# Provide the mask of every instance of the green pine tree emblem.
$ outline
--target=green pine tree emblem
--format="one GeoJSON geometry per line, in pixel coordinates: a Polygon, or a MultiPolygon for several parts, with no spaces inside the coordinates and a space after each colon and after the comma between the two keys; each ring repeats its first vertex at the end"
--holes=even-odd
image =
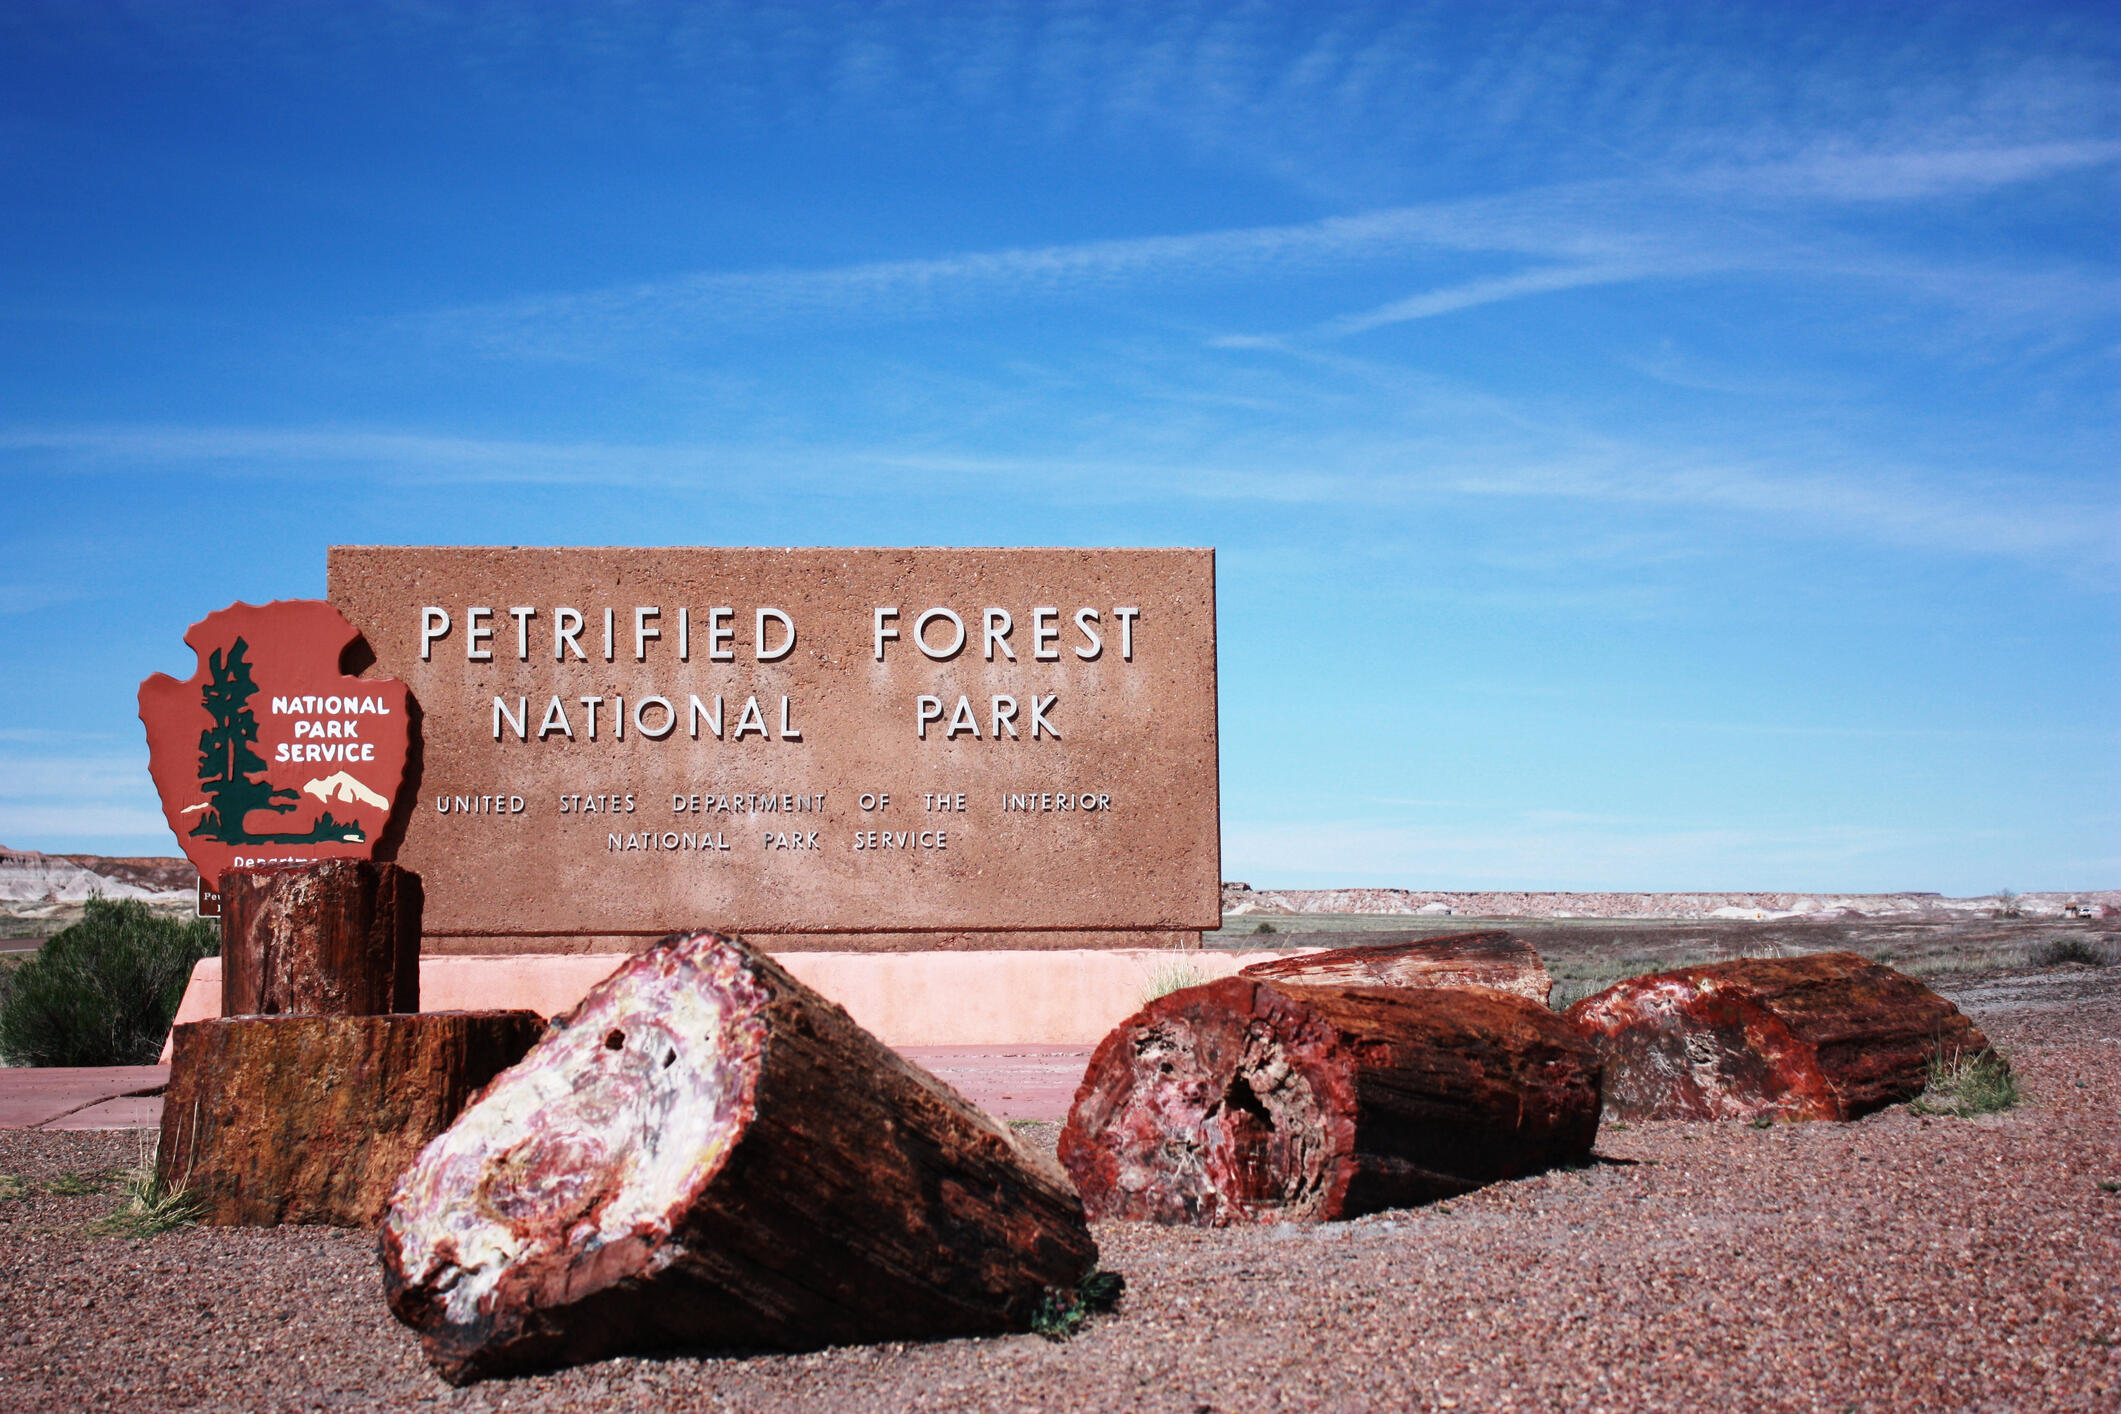
{"type": "Polygon", "coordinates": [[[297,790],[273,787],[263,776],[267,763],[256,753],[257,721],[248,703],[258,690],[247,658],[248,642],[239,636],[225,655],[217,648],[208,658],[209,680],[203,690],[203,704],[213,720],[199,739],[199,781],[211,804],[191,834],[232,844],[295,843],[365,839],[357,823],[341,825],[326,810],[310,831],[299,834],[251,834],[246,818],[256,810],[284,814],[294,811],[301,797],[297,790]]]}

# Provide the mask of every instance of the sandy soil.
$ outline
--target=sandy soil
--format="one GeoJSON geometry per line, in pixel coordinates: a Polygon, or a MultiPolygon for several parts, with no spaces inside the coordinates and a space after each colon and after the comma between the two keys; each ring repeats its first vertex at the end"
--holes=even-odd
{"type": "MultiPolygon", "coordinates": [[[[530,1379],[452,1390],[429,1375],[414,1341],[384,1310],[369,1236],[323,1229],[183,1230],[148,1239],[86,1236],[83,1226],[115,1205],[114,1194],[54,1195],[67,1174],[100,1174],[137,1159],[135,1135],[0,1134],[0,1169],[16,1177],[0,1211],[0,1409],[488,1409],[976,1410],[1571,1409],[1598,1410],[2112,1410],[2121,1406],[2121,1083],[2121,967],[2068,967],[1943,982],[2019,1068],[2029,1099],[2013,1112],[1964,1121],[1892,1110],[1848,1126],[1610,1125],[1596,1167],[1497,1186],[1447,1204],[1324,1227],[1210,1232],[1100,1226],[1105,1262],[1130,1280],[1122,1307],[1064,1344],[1028,1337],[837,1349],[787,1357],[626,1359],[530,1379]]],[[[1051,1143],[1049,1126],[1019,1131],[1028,1142],[1051,1143]]]]}

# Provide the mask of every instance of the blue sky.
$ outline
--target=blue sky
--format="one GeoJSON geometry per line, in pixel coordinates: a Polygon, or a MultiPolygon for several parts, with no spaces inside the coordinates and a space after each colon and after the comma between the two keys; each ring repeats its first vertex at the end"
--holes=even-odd
{"type": "Polygon", "coordinates": [[[12,2],[0,28],[0,841],[48,849],[175,853],[150,791],[133,692],[150,671],[189,672],[183,628],[231,600],[321,595],[330,543],[1207,544],[1219,549],[1225,875],[1263,885],[1993,891],[2121,884],[2121,491],[2115,430],[2121,323],[2121,19],[2110,6],[1996,5],[85,5],[12,2]]]}

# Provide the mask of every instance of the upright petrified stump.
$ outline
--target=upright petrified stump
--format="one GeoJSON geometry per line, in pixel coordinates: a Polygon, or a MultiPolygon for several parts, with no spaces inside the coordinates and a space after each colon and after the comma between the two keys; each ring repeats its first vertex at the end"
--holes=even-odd
{"type": "Polygon", "coordinates": [[[417,1011],[422,894],[418,875],[389,863],[338,858],[302,865],[230,870],[221,875],[223,1016],[302,1014],[348,1016],[417,1011]]]}
{"type": "Polygon", "coordinates": [[[421,1335],[430,1361],[452,1383],[657,1348],[790,1348],[1027,1329],[1049,1289],[1073,1292],[1097,1259],[1078,1199],[1057,1167],[1020,1149],[998,1123],[895,1053],[768,958],[735,939],[699,933],[669,937],[623,964],[420,1156],[402,1180],[381,1229],[381,1254],[390,1308],[421,1335]]]}
{"type": "Polygon", "coordinates": [[[1093,1217],[1210,1225],[1341,1218],[1453,1196],[1484,1184],[1588,1159],[1597,1131],[1599,1071],[1596,1053],[1561,1017],[1520,996],[1489,990],[1293,986],[1237,977],[1165,995],[1122,1023],[1096,1049],[1060,1140],[1059,1153],[1093,1217]]]}
{"type": "Polygon", "coordinates": [[[1631,978],[1571,1006],[1565,1016],[1579,1026],[1605,1059],[1605,1115],[1615,1119],[1714,1119],[1849,1120],[1922,1093],[1933,1056],[1985,1051],[1989,1041],[1954,1005],[1910,977],[1849,952],[1782,959],[1746,959],[1631,978]]]}
{"type": "Polygon", "coordinates": [[[1420,939],[1406,943],[1351,947],[1262,961],[1243,968],[1239,975],[1268,981],[1315,985],[1427,987],[1484,986],[1517,994],[1544,1005],[1553,983],[1537,950],[1508,932],[1496,930],[1420,939]]]}
{"type": "Polygon", "coordinates": [[[223,1225],[325,1224],[371,1227],[380,1217],[398,1177],[422,1147],[447,1127],[481,1086],[526,1054],[544,1028],[540,1016],[527,1010],[354,1017],[293,1016],[220,1018],[175,1027],[171,1079],[165,1097],[157,1164],[159,1176],[196,1194],[208,1223],[223,1225]]]}

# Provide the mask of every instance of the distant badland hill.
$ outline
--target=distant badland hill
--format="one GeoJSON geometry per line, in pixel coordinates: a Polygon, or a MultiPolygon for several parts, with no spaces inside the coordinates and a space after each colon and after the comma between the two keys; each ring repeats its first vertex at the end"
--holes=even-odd
{"type": "Polygon", "coordinates": [[[1665,893],[1488,891],[1465,892],[1388,889],[1258,890],[1245,883],[1225,882],[1221,891],[1225,915],[1327,913],[1505,918],[1816,920],[1823,923],[1842,918],[1937,920],[2006,916],[2041,918],[2121,916],[2121,889],[1954,898],[1931,893],[1866,894],[1738,892],[1665,893]]]}

